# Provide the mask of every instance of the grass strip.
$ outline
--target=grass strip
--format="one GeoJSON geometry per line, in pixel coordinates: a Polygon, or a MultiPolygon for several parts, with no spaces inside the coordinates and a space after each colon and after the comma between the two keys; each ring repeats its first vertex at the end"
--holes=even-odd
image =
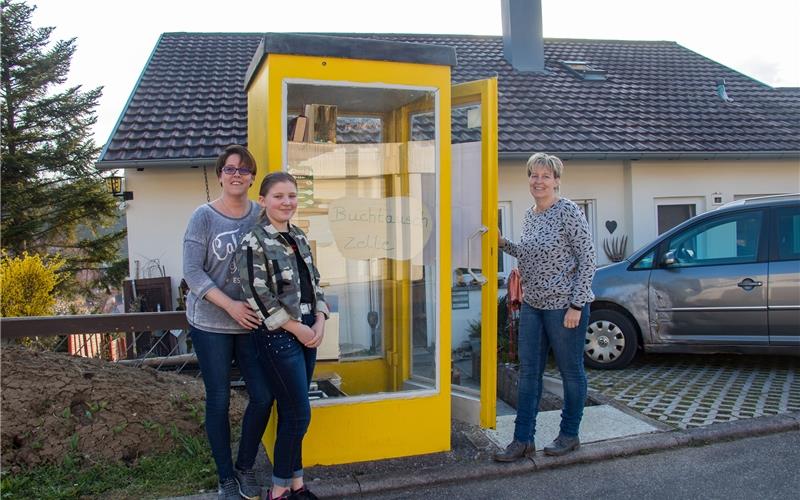
{"type": "Polygon", "coordinates": [[[215,490],[217,485],[216,470],[205,436],[195,437],[179,435],[177,441],[180,445],[170,452],[141,458],[131,465],[120,463],[88,463],[72,454],[66,456],[60,465],[44,466],[14,474],[3,471],[0,485],[1,499],[40,499],[44,500],[109,498],[120,499],[145,499],[184,495],[202,490],[215,490]]]}

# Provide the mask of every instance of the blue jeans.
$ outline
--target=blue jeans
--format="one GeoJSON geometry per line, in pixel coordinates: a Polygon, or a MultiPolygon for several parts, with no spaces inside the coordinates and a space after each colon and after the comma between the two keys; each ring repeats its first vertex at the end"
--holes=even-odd
{"type": "Polygon", "coordinates": [[[560,433],[573,438],[578,435],[587,393],[587,384],[583,361],[585,338],[589,317],[589,305],[584,306],[578,326],[572,329],[565,328],[563,322],[567,309],[546,310],[534,308],[524,302],[520,314],[520,329],[518,350],[520,361],[517,416],[515,422],[514,439],[526,443],[533,442],[537,414],[542,392],[543,376],[549,351],[551,347],[562,378],[564,391],[564,405],[561,415],[560,433]]]}
{"type": "Polygon", "coordinates": [[[233,466],[231,452],[229,412],[230,390],[230,376],[232,361],[236,361],[245,381],[249,399],[243,418],[236,467],[241,470],[247,470],[253,467],[259,444],[264,433],[273,401],[273,396],[267,384],[263,369],[257,358],[256,350],[251,335],[217,333],[191,328],[190,333],[194,349],[197,355],[206,391],[206,407],[205,426],[213,457],[215,461],[220,482],[233,477],[233,466]]]}
{"type": "MultiPolygon", "coordinates": [[[[316,348],[307,348],[292,334],[282,328],[271,332],[262,326],[253,333],[267,382],[276,399],[278,416],[277,433],[273,458],[273,470],[272,485],[290,487],[292,478],[303,477],[302,452],[302,442],[310,422],[311,414],[308,392],[314,369],[316,358],[316,348]]],[[[307,314],[302,316],[303,325],[312,326],[315,320],[315,314],[307,314]]]]}

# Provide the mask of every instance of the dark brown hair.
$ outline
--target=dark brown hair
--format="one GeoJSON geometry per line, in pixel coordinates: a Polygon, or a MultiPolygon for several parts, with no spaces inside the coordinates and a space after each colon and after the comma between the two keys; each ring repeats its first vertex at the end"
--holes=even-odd
{"type": "Polygon", "coordinates": [[[218,178],[222,175],[222,170],[230,155],[237,154],[241,157],[242,165],[249,168],[254,177],[257,171],[257,167],[255,159],[248,149],[243,146],[235,144],[233,144],[226,147],[216,160],[215,165],[216,174],[218,178]]]}

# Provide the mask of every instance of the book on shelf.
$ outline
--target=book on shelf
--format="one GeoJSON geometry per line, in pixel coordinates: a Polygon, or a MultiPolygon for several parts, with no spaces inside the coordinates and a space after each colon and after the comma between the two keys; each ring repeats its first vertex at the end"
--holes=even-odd
{"type": "Polygon", "coordinates": [[[309,104],[305,105],[305,115],[308,121],[307,134],[306,141],[317,143],[336,143],[336,135],[337,105],[309,104]]]}
{"type": "Polygon", "coordinates": [[[300,115],[291,120],[289,124],[288,135],[288,141],[297,142],[301,142],[305,141],[306,136],[307,120],[306,116],[300,115]]]}

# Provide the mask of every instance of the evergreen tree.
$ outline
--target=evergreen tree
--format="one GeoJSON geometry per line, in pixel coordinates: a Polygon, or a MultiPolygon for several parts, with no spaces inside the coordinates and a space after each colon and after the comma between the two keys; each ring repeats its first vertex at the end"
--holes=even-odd
{"type": "Polygon", "coordinates": [[[61,254],[66,260],[65,271],[74,272],[84,269],[99,269],[117,259],[117,249],[126,231],[111,232],[103,229],[113,224],[117,215],[116,201],[107,191],[105,184],[94,164],[100,151],[92,139],[92,127],[96,121],[95,110],[103,88],[83,92],[80,85],[64,88],[75,48],[75,38],[49,43],[53,27],[32,27],[31,16],[35,9],[22,1],[2,0],[1,40],[0,117],[2,132],[1,236],[3,249],[13,256],[24,253],[61,254]]]}

